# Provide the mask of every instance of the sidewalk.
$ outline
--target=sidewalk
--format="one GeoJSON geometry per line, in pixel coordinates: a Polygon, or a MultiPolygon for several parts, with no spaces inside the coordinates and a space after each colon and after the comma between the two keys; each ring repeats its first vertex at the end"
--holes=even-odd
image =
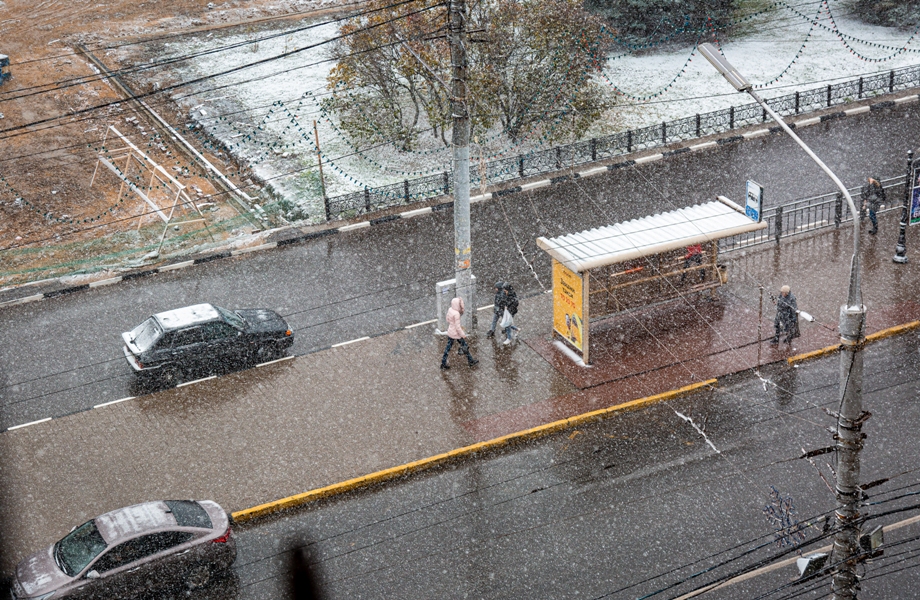
{"type": "MultiPolygon", "coordinates": [[[[19,557],[64,535],[74,524],[116,507],[156,498],[210,498],[234,512],[568,417],[752,368],[758,359],[764,364],[838,343],[836,334],[815,323],[801,322],[802,335],[792,347],[768,345],[775,309],[767,296],[788,283],[802,308],[835,331],[839,309],[845,299],[852,243],[850,228],[724,255],[730,276],[715,302],[697,298],[644,309],[598,325],[592,351],[598,366],[588,369],[576,367],[550,346],[551,294],[523,300],[518,318],[525,342],[509,348],[483,336],[491,312],[481,311],[479,333],[471,348],[481,364],[470,370],[461,356],[451,355],[449,372],[437,369],[445,339],[431,334],[434,326],[422,326],[72,415],[0,434],[0,535],[1,573],[8,573],[19,557]],[[766,287],[760,345],[757,341],[759,281],[766,287]]],[[[916,230],[908,232],[908,265],[893,264],[897,222],[890,217],[881,221],[879,236],[864,235],[863,296],[868,309],[867,334],[920,319],[920,243],[916,230]]]]}

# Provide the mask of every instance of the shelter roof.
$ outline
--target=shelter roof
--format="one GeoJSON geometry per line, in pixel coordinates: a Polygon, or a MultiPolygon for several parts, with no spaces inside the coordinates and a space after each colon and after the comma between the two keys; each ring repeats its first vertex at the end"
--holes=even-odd
{"type": "Polygon", "coordinates": [[[766,228],[767,222],[756,222],[744,214],[743,208],[728,199],[720,196],[718,200],[632,220],[548,239],[540,237],[536,239],[537,245],[571,270],[580,272],[718,239],[766,228]]]}

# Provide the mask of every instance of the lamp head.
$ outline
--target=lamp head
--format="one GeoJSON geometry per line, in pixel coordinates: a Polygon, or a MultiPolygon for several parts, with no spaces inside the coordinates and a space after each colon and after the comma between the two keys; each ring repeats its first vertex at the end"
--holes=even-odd
{"type": "Polygon", "coordinates": [[[744,76],[739,73],[711,43],[705,43],[698,46],[699,51],[736,90],[744,92],[749,90],[753,87],[751,83],[746,80],[744,76]]]}

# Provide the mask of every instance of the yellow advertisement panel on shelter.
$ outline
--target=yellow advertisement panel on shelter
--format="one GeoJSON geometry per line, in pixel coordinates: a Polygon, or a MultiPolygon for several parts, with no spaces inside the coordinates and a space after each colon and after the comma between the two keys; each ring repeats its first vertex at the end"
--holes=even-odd
{"type": "Polygon", "coordinates": [[[558,261],[553,260],[553,324],[554,330],[576,348],[583,352],[584,329],[583,312],[583,281],[581,275],[572,271],[558,261]]]}

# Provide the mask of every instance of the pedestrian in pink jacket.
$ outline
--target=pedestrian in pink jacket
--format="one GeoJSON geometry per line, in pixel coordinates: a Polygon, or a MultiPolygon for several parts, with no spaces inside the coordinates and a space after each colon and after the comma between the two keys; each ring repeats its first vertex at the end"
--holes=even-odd
{"type": "Polygon", "coordinates": [[[446,315],[448,326],[447,332],[448,340],[442,359],[440,369],[449,369],[447,362],[448,355],[455,341],[459,343],[460,347],[460,353],[467,356],[469,366],[476,365],[479,361],[473,358],[470,352],[466,339],[466,334],[462,328],[460,322],[461,316],[464,312],[464,307],[462,298],[456,297],[451,300],[451,306],[446,315]]]}

